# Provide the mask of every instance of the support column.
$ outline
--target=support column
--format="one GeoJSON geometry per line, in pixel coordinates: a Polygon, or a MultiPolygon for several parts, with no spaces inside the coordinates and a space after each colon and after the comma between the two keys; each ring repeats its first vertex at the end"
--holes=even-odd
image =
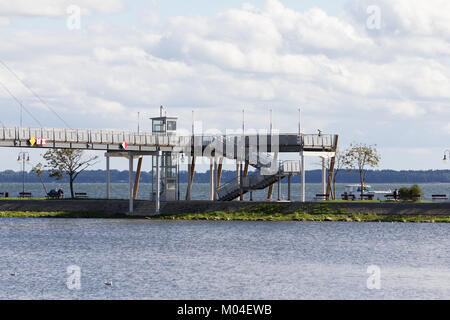
{"type": "Polygon", "coordinates": [[[325,157],[323,157],[322,160],[322,194],[325,195],[327,190],[326,189],[326,164],[325,157]]]}
{"type": "MultiPolygon", "coordinates": [[[[241,179],[242,181],[241,173],[240,164],[236,159],[236,171],[237,183],[239,184],[240,190],[240,195],[241,193],[242,186],[241,179]]],[[[239,197],[239,200],[241,200],[241,197],[239,197]]]]}
{"type": "Polygon", "coordinates": [[[141,156],[138,160],[137,170],[135,178],[133,193],[133,199],[136,200],[137,198],[139,187],[141,170],[142,168],[143,156],[141,156]]]}
{"type": "Polygon", "coordinates": [[[129,154],[129,213],[132,214],[133,214],[134,209],[133,206],[133,155],[131,154],[129,154]]]}
{"type": "Polygon", "coordinates": [[[244,184],[243,176],[244,178],[244,170],[242,162],[239,167],[240,171],[239,170],[240,180],[240,201],[244,201],[243,182],[244,184]]]}
{"type": "Polygon", "coordinates": [[[281,199],[281,177],[282,176],[278,175],[277,187],[277,191],[278,195],[277,198],[279,202],[281,199]]]}
{"type": "Polygon", "coordinates": [[[214,201],[214,188],[215,190],[214,181],[214,169],[213,158],[210,158],[210,201],[214,201]]]}
{"type": "Polygon", "coordinates": [[[301,153],[301,191],[301,200],[302,202],[306,202],[306,188],[305,181],[306,183],[305,174],[305,157],[303,153],[301,153]]]}
{"type": "Polygon", "coordinates": [[[333,187],[334,183],[334,179],[335,167],[336,159],[338,148],[339,137],[340,136],[336,135],[334,141],[334,155],[331,159],[329,171],[328,176],[327,190],[327,194],[329,195],[327,200],[330,200],[330,196],[333,195],[331,198],[336,199],[335,191],[333,187]]]}
{"type": "Polygon", "coordinates": [[[219,162],[217,172],[216,183],[217,191],[217,193],[220,188],[221,181],[223,168],[223,162],[224,158],[222,156],[219,160],[219,162]]]}
{"type": "Polygon", "coordinates": [[[155,207],[155,211],[158,216],[160,212],[160,190],[161,186],[160,163],[160,159],[161,153],[162,152],[158,151],[156,157],[156,192],[155,207]]]}
{"type": "Polygon", "coordinates": [[[216,182],[217,182],[218,169],[217,158],[213,158],[214,165],[213,182],[213,200],[216,201],[218,200],[218,187],[216,182]]]}
{"type": "Polygon", "coordinates": [[[105,156],[106,158],[106,198],[109,199],[110,199],[110,157],[108,153],[107,152],[105,156]]]}
{"type": "Polygon", "coordinates": [[[186,199],[187,201],[191,200],[191,191],[193,183],[195,171],[195,166],[196,158],[197,157],[193,156],[189,158],[190,161],[188,165],[188,175],[189,173],[188,180],[188,184],[186,192],[186,199]]]}
{"type": "Polygon", "coordinates": [[[268,194],[267,198],[268,200],[272,200],[273,192],[274,185],[272,184],[271,184],[268,189],[268,194]]]}
{"type": "Polygon", "coordinates": [[[327,192],[327,200],[333,199],[334,200],[336,198],[334,194],[333,186],[334,174],[336,158],[336,156],[335,156],[331,158],[329,171],[328,173],[327,192]]]}

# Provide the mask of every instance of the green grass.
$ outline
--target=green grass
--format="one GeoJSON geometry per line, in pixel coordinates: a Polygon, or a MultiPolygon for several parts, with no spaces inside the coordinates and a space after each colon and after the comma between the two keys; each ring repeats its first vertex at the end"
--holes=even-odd
{"type": "Polygon", "coordinates": [[[115,214],[93,213],[86,212],[82,213],[58,212],[32,212],[10,211],[0,211],[0,218],[85,218],[108,219],[115,219],[134,218],[136,217],[131,217],[124,214],[115,214]]]}
{"type": "Polygon", "coordinates": [[[344,209],[333,209],[324,204],[314,205],[307,205],[294,212],[287,212],[287,204],[279,204],[277,205],[259,205],[247,207],[234,212],[228,212],[218,211],[205,213],[174,215],[163,215],[152,217],[152,219],[173,220],[195,220],[228,221],[331,221],[354,222],[436,222],[450,223],[450,216],[410,215],[387,215],[365,214],[346,214],[344,209]]]}
{"type": "Polygon", "coordinates": [[[346,213],[344,208],[332,208],[325,203],[313,204],[306,204],[295,211],[290,211],[289,204],[259,204],[251,205],[238,209],[232,209],[228,212],[220,211],[190,214],[172,215],[164,215],[148,217],[144,217],[128,216],[124,214],[80,213],[58,212],[32,212],[10,211],[4,212],[0,211],[0,218],[9,218],[13,217],[24,218],[92,218],[115,219],[138,219],[173,220],[195,220],[228,221],[332,221],[355,222],[413,222],[450,223],[450,215],[430,216],[432,215],[388,215],[366,214],[356,214],[346,213]]]}

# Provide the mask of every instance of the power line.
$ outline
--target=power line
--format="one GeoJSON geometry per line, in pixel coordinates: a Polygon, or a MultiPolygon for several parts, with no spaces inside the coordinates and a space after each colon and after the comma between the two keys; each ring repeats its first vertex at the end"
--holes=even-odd
{"type": "Polygon", "coordinates": [[[13,74],[16,79],[21,82],[23,86],[27,88],[34,96],[52,112],[58,119],[62,121],[67,128],[71,128],[71,126],[55,111],[54,111],[52,107],[47,103],[31,88],[23,81],[20,78],[6,63],[1,60],[0,59],[0,64],[2,64],[9,72],[13,74]]]}
{"type": "Polygon", "coordinates": [[[30,116],[32,118],[38,123],[40,127],[43,127],[39,120],[35,117],[34,116],[23,104],[4,84],[0,81],[0,84],[7,93],[19,104],[21,108],[27,112],[30,116]]]}

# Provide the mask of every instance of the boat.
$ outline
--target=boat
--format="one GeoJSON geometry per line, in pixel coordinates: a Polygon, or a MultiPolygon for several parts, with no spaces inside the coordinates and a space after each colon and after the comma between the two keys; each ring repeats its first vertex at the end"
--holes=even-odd
{"type": "MultiPolygon", "coordinates": [[[[385,200],[385,195],[392,194],[392,190],[382,190],[384,191],[375,190],[371,185],[367,184],[365,184],[363,193],[365,197],[371,198],[375,200],[385,200]]],[[[347,194],[350,198],[359,199],[361,196],[361,184],[353,184],[345,186],[345,189],[344,194],[347,194]]]]}

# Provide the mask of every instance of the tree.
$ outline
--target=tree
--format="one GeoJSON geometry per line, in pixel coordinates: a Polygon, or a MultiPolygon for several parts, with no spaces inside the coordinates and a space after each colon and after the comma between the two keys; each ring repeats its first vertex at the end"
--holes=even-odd
{"type": "Polygon", "coordinates": [[[47,162],[46,167],[51,170],[49,176],[54,177],[58,180],[62,179],[64,175],[67,175],[69,178],[71,197],[74,198],[73,184],[78,175],[82,172],[96,163],[95,161],[99,156],[94,156],[85,158],[82,150],[53,149],[46,152],[43,157],[47,162]]]}
{"type": "Polygon", "coordinates": [[[344,165],[350,169],[357,169],[360,175],[361,191],[361,199],[364,199],[364,186],[366,178],[367,171],[367,167],[374,168],[378,166],[380,161],[380,157],[376,149],[376,146],[364,145],[366,144],[351,144],[345,155],[345,161],[344,165]]]}
{"type": "Polygon", "coordinates": [[[405,187],[400,189],[399,192],[400,199],[405,200],[419,201],[423,196],[424,194],[422,190],[419,185],[416,184],[411,187],[412,188],[405,187]]]}
{"type": "Polygon", "coordinates": [[[39,163],[34,167],[32,168],[32,172],[36,173],[36,174],[39,178],[44,190],[46,195],[48,194],[46,187],[42,179],[42,174],[44,173],[43,166],[41,163],[39,163]]]}

